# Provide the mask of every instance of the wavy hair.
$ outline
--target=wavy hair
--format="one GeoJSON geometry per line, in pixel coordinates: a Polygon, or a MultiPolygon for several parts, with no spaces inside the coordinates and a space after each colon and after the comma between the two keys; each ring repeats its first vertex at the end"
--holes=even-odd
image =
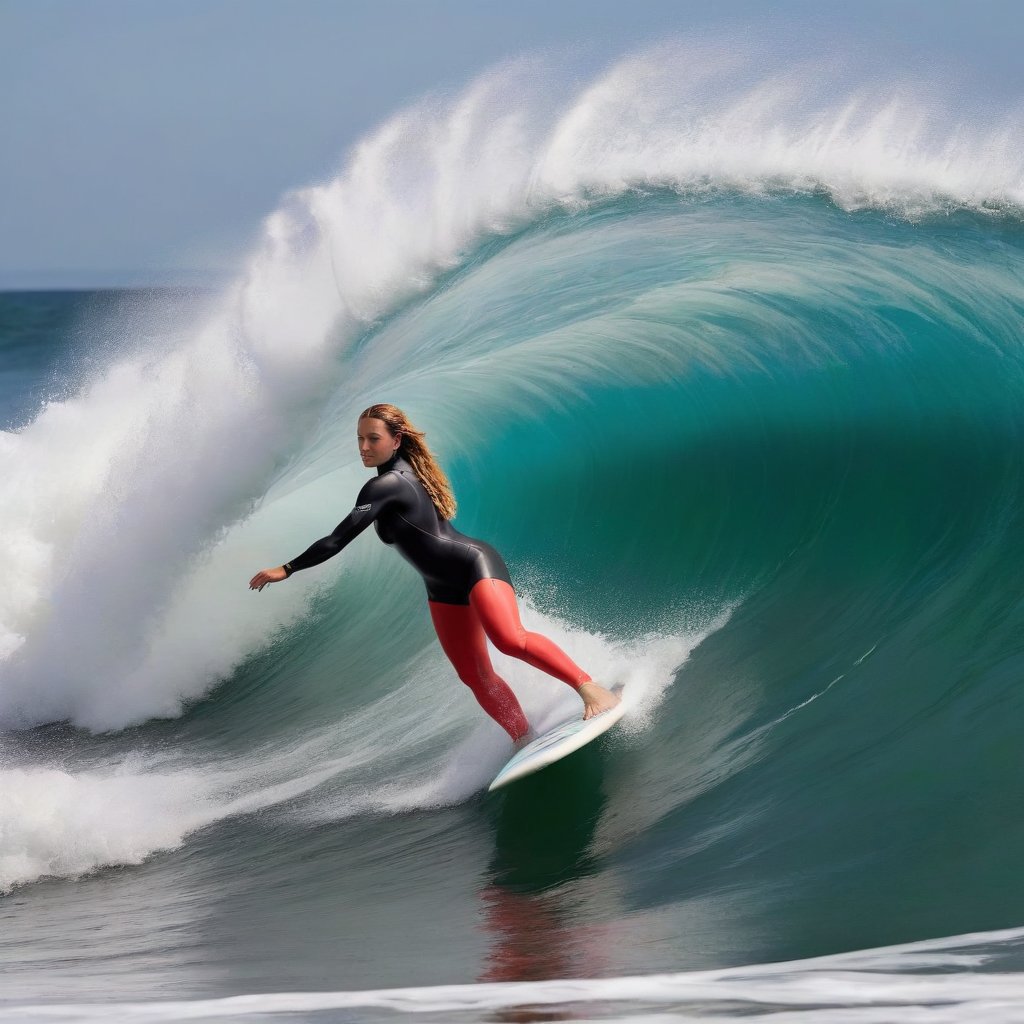
{"type": "Polygon", "coordinates": [[[360,414],[359,419],[372,418],[381,420],[392,436],[402,436],[398,453],[409,462],[441,517],[449,521],[455,517],[457,506],[450,482],[425,443],[425,433],[418,430],[412,425],[403,411],[389,403],[373,404],[360,414]]]}

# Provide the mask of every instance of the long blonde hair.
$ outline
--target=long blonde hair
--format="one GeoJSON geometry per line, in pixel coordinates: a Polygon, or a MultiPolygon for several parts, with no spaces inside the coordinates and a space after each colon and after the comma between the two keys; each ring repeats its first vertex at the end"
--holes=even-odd
{"type": "Polygon", "coordinates": [[[455,517],[457,506],[450,482],[425,443],[425,434],[414,427],[402,411],[393,405],[385,403],[371,405],[359,415],[359,419],[370,418],[382,420],[392,436],[402,435],[398,453],[409,462],[442,518],[450,520],[455,517]]]}

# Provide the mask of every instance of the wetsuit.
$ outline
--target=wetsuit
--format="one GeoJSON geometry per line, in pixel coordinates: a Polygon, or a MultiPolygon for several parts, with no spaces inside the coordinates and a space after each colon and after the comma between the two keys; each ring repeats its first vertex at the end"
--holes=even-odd
{"type": "Polygon", "coordinates": [[[469,686],[484,709],[516,740],[526,732],[529,725],[511,689],[495,674],[487,652],[485,636],[503,653],[524,661],[576,688],[591,679],[563,651],[542,635],[526,631],[520,621],[509,572],[500,554],[490,545],[459,533],[440,515],[410,464],[398,454],[378,468],[378,476],[361,488],[354,508],[329,536],[320,539],[284,567],[289,574],[321,563],[338,553],[373,522],[381,541],[394,546],[425,580],[432,619],[442,646],[463,682],[469,686]]]}
{"type": "Polygon", "coordinates": [[[483,579],[500,579],[512,585],[508,570],[500,554],[489,545],[459,533],[438,512],[412,467],[399,455],[378,467],[378,476],[361,488],[354,508],[329,536],[319,540],[285,566],[286,570],[295,571],[318,564],[335,555],[372,523],[383,542],[396,548],[424,578],[429,601],[449,604],[468,605],[470,593],[475,583],[483,579]]]}

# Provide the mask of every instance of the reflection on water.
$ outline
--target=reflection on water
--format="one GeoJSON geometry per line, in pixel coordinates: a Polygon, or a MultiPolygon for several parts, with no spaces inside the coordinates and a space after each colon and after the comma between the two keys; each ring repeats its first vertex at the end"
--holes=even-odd
{"type": "MultiPolygon", "coordinates": [[[[603,784],[603,760],[599,744],[593,744],[564,760],[503,790],[489,805],[494,825],[495,850],[488,869],[489,882],[480,893],[483,924],[492,943],[480,980],[486,982],[531,981],[580,975],[597,975],[605,958],[600,929],[580,928],[573,915],[578,881],[596,874],[599,868],[593,849],[594,836],[607,802],[603,784]]],[[[576,1015],[563,1006],[556,1009],[522,1007],[501,1011],[494,1020],[519,1023],[571,1019],[576,1015]]]]}

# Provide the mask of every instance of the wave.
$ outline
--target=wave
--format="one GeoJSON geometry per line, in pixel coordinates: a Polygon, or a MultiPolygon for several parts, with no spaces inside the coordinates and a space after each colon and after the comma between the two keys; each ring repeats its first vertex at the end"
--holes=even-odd
{"type": "MultiPolygon", "coordinates": [[[[50,403],[26,429],[2,435],[4,529],[15,570],[0,607],[5,678],[0,715],[10,723],[68,719],[90,728],[108,729],[174,713],[234,671],[276,628],[298,620],[308,608],[308,587],[297,587],[286,608],[234,600],[234,583],[288,526],[314,534],[322,522],[287,505],[313,507],[329,488],[353,488],[353,462],[337,457],[334,477],[321,468],[326,438],[309,447],[325,402],[334,417],[382,389],[398,393],[418,374],[453,378],[450,396],[431,395],[432,420],[442,424],[464,398],[479,352],[453,344],[451,328],[433,338],[390,331],[385,345],[378,325],[468,260],[485,258],[487,237],[506,237],[561,210],[578,210],[597,199],[665,186],[689,194],[707,192],[822,191],[847,210],[869,207],[914,217],[955,208],[1015,210],[1020,205],[1022,170],[1012,125],[978,138],[961,125],[937,130],[923,108],[851,94],[830,102],[808,102],[818,91],[806,71],[768,73],[750,59],[683,48],[627,59],[562,103],[538,88],[514,103],[534,69],[515,65],[484,77],[450,101],[424,104],[398,116],[356,148],[345,171],[329,184],[299,192],[267,220],[264,244],[216,314],[165,352],[148,348],[114,361],[70,400],[50,403]],[[215,637],[200,638],[212,616],[219,620],[215,637]],[[317,482],[299,486],[303,471],[317,482]]],[[[735,280],[769,289],[797,284],[789,267],[760,267],[760,282],[735,261],[726,272],[735,280]]],[[[520,342],[515,363],[528,390],[546,383],[532,379],[532,350],[520,342]]],[[[683,358],[665,345],[633,345],[628,358],[683,358]]],[[[571,349],[562,358],[568,388],[588,386],[571,349]]],[[[681,343],[700,333],[711,348],[708,309],[681,343]]],[[[765,302],[751,295],[751,318],[772,317],[765,302]]],[[[609,346],[596,370],[603,374],[620,354],[609,346]]],[[[441,443],[458,455],[454,419],[441,443]]],[[[727,350],[704,354],[725,363],[735,356],[727,350]]],[[[471,343],[478,351],[496,339],[476,336],[471,343]]],[[[823,287],[805,277],[798,288],[823,287]]]]}
{"type": "MultiPolygon", "coordinates": [[[[461,496],[460,528],[492,540],[508,556],[534,619],[610,680],[629,680],[638,696],[634,722],[652,748],[650,793],[631,806],[636,836],[620,848],[668,898],[684,898],[678,858],[729,860],[741,840],[759,851],[744,862],[758,892],[804,857],[838,872],[892,829],[913,845],[953,777],[1018,779],[1005,747],[1018,704],[1009,689],[1020,658],[1017,604],[1022,370],[1017,329],[1024,306],[1019,119],[992,117],[995,128],[951,124],[939,106],[887,88],[842,87],[813,67],[767,67],[759,56],[675,46],[632,57],[575,89],[528,62],[490,72],[455,97],[424,100],[359,144],[336,180],[295,193],[266,222],[263,244],[235,283],[197,323],[151,337],[106,338],[104,362],[71,397],[52,399],[26,427],[0,435],[0,516],[10,569],[0,601],[0,722],[13,731],[60,721],[84,731],[5,740],[0,782],[49,809],[42,825],[9,795],[0,825],[14,839],[2,886],[138,861],[225,817],[266,809],[308,822],[453,804],[480,790],[502,755],[432,641],[417,582],[370,543],[260,596],[244,592],[253,570],[289,558],[342,517],[362,478],[351,444],[352,417],[372,399],[397,401],[427,429],[461,496]],[[849,838],[850,807],[876,823],[849,838]],[[962,715],[985,726],[965,740],[956,725],[962,715]],[[899,770],[908,754],[933,780],[899,770]],[[771,839],[781,820],[793,827],[790,841],[771,839]],[[114,804],[138,809],[116,826],[114,804]],[[659,856],[644,859],[658,823],[659,856]]],[[[572,697],[510,667],[532,717],[560,715],[572,697]]],[[[978,849],[992,853],[1000,810],[994,800],[978,828],[978,849]]],[[[953,869],[940,848],[923,878],[945,880],[953,869]]]]}

